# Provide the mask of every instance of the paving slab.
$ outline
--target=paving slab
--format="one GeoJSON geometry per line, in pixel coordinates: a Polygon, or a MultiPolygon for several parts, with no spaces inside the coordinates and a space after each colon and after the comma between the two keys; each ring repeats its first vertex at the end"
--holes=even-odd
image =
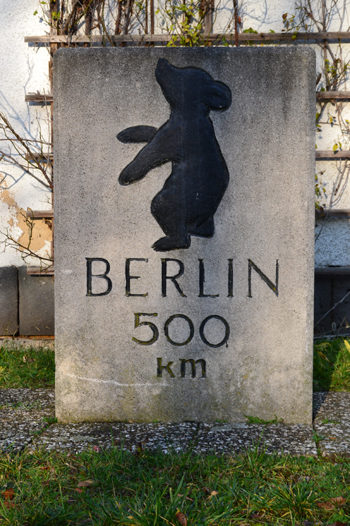
{"type": "Polygon", "coordinates": [[[17,337],[19,338],[4,337],[0,337],[0,348],[2,347],[6,350],[26,350],[30,348],[38,350],[54,350],[55,346],[55,342],[54,338],[25,338],[17,337]]]}
{"type": "Polygon", "coordinates": [[[171,450],[178,452],[187,450],[194,441],[197,433],[198,424],[194,423],[165,424],[101,423],[79,423],[77,424],[55,424],[51,426],[33,442],[33,448],[43,448],[47,450],[68,450],[76,453],[93,447],[105,449],[116,445],[133,452],[140,450],[160,451],[167,453],[171,450]]]}
{"type": "Polygon", "coordinates": [[[40,410],[49,409],[54,417],[54,410],[55,398],[53,389],[39,389],[19,388],[17,389],[0,389],[0,410],[11,409],[31,410],[33,409],[40,410]]]}
{"type": "Polygon", "coordinates": [[[320,440],[318,444],[319,449],[323,457],[333,457],[338,455],[350,457],[350,392],[329,392],[327,393],[315,393],[314,398],[314,407],[315,411],[314,426],[316,432],[320,440]]]}
{"type": "Polygon", "coordinates": [[[214,424],[187,422],[181,423],[150,423],[138,424],[131,422],[56,424],[49,425],[46,419],[54,417],[54,406],[55,398],[53,389],[26,389],[0,389],[0,451],[21,450],[28,446],[32,449],[58,450],[76,453],[93,448],[98,450],[109,448],[114,445],[133,452],[141,450],[160,450],[164,453],[187,451],[191,448],[197,454],[216,454],[235,455],[257,445],[265,448],[267,453],[313,456],[318,454],[313,430],[321,439],[318,443],[319,450],[324,457],[332,457],[336,455],[350,456],[350,393],[314,393],[314,427],[301,424],[292,425],[278,424],[265,425],[261,424],[239,423],[235,424],[219,423],[214,424]]]}
{"type": "Polygon", "coordinates": [[[242,424],[210,425],[204,424],[200,430],[194,450],[199,453],[208,453],[210,452],[218,454],[228,453],[235,454],[240,453],[254,446],[260,446],[266,449],[266,453],[271,453],[313,456],[317,455],[317,451],[315,443],[313,440],[313,429],[311,425],[289,425],[279,424],[267,425],[244,423],[242,424]]]}
{"type": "Polygon", "coordinates": [[[18,451],[22,450],[32,442],[34,437],[45,429],[49,425],[45,418],[54,417],[54,391],[46,389],[0,389],[0,451],[18,451]]]}

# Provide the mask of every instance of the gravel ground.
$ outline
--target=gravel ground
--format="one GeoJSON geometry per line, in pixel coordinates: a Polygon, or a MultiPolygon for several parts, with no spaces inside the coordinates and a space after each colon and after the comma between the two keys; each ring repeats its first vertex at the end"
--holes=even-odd
{"type": "Polygon", "coordinates": [[[76,452],[91,448],[98,449],[111,447],[112,443],[130,451],[151,450],[159,449],[166,453],[171,450],[184,451],[192,448],[195,453],[235,454],[255,445],[263,445],[268,453],[274,452],[295,455],[317,455],[317,447],[323,456],[350,455],[350,393],[314,393],[314,426],[274,424],[267,425],[244,423],[237,424],[171,423],[138,424],[132,423],[91,423],[65,424],[49,423],[54,417],[54,391],[47,389],[0,389],[0,450],[6,451],[10,449],[21,450],[28,446],[32,449],[61,450],[76,452]]]}

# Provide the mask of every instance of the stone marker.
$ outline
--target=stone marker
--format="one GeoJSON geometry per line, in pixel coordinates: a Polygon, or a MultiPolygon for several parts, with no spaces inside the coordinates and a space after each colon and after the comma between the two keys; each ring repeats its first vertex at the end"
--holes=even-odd
{"type": "Polygon", "coordinates": [[[61,49],[54,56],[55,142],[55,293],[57,369],[56,378],[56,413],[60,422],[129,420],[136,421],[244,421],[247,414],[266,419],[283,418],[286,423],[311,423],[312,407],[313,251],[314,185],[314,120],[315,52],[301,48],[261,49],[217,49],[121,48],[117,49],[61,49]]]}

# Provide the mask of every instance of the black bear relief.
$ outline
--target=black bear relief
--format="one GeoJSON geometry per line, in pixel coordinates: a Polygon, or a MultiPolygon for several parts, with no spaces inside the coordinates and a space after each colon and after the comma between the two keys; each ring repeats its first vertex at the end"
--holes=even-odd
{"type": "Polygon", "coordinates": [[[118,181],[122,185],[129,185],[145,177],[150,170],[168,162],[172,162],[172,171],[161,191],[152,199],[151,212],[166,235],[154,243],[153,248],[157,251],[166,251],[190,247],[191,236],[211,237],[214,233],[214,215],[229,184],[229,173],[214,132],[213,124],[209,117],[210,110],[226,110],[231,104],[231,90],[223,83],[215,80],[206,72],[195,67],[179,68],[172,66],[165,58],[159,58],[155,73],[156,78],[171,109],[170,119],[158,129],[150,126],[137,126],[128,128],[117,135],[118,140],[124,143],[148,143],[122,171],[118,181]]]}

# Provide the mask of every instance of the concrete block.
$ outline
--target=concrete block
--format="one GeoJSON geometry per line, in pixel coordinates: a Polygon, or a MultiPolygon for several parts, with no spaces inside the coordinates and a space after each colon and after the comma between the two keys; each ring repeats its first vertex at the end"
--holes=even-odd
{"type": "Polygon", "coordinates": [[[55,215],[56,415],[61,422],[131,420],[137,422],[160,421],[244,421],[247,414],[271,420],[275,415],[288,423],[312,423],[312,352],[314,256],[314,106],[315,52],[304,48],[256,49],[213,49],[125,48],[121,49],[61,49],[54,55],[55,145],[55,215]]]}
{"type": "Polygon", "coordinates": [[[14,266],[9,266],[5,267],[0,267],[0,336],[7,336],[14,335],[18,329],[18,269],[14,266]]]}
{"type": "Polygon", "coordinates": [[[28,275],[26,266],[19,267],[19,295],[20,299],[19,306],[19,331],[21,336],[41,336],[54,335],[54,284],[53,277],[49,276],[36,276],[28,275]]]}

